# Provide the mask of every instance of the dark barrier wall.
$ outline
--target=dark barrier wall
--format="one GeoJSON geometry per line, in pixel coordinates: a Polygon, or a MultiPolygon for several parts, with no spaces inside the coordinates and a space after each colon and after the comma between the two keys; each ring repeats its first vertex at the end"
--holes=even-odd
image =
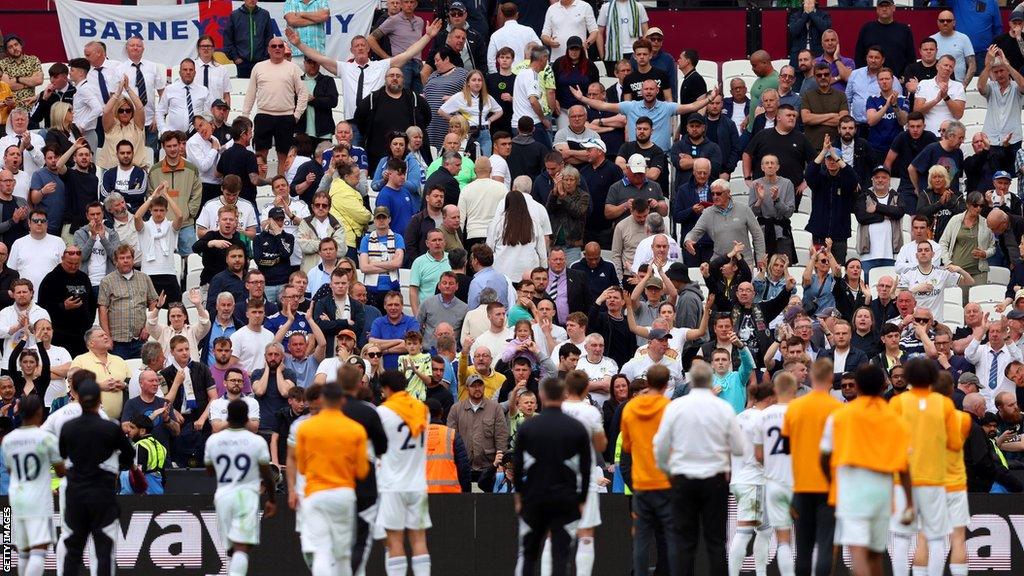
{"type": "MultiPolygon", "coordinates": [[[[211,496],[123,497],[121,534],[117,554],[118,574],[133,576],[172,574],[179,576],[213,576],[226,570],[211,496]]],[[[434,528],[428,532],[434,574],[446,576],[511,576],[515,563],[517,531],[511,496],[478,494],[434,496],[429,501],[434,528]]],[[[1024,501],[1018,496],[971,496],[972,522],[967,544],[972,575],[1024,574],[1024,501]]],[[[298,538],[294,531],[294,515],[282,502],[277,516],[262,523],[262,542],[250,560],[250,575],[308,575],[299,551],[298,538]]],[[[628,576],[631,551],[627,498],[617,495],[601,496],[603,524],[597,531],[595,574],[599,576],[628,576]]],[[[0,574],[14,574],[16,554],[12,544],[10,511],[5,498],[0,499],[0,520],[2,524],[0,574]]],[[[379,544],[371,557],[368,575],[383,576],[383,559],[379,544]]],[[[47,574],[54,574],[54,555],[47,557],[47,574]]],[[[706,574],[704,559],[699,557],[697,574],[706,574]]],[[[748,558],[745,574],[752,574],[752,560],[748,558]]]]}

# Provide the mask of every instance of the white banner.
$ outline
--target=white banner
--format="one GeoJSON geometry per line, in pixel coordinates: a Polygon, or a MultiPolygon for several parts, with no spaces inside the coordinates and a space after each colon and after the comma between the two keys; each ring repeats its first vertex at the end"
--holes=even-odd
{"type": "MultiPolygon", "coordinates": [[[[189,4],[165,6],[127,6],[100,4],[71,0],[56,0],[59,23],[66,54],[71,58],[83,55],[86,43],[99,40],[105,43],[109,57],[115,60],[124,60],[124,47],[128,38],[139,36],[146,42],[146,59],[171,66],[178,64],[184,58],[197,56],[196,42],[202,33],[212,34],[220,48],[220,30],[224,26],[231,11],[241,6],[242,2],[229,3],[225,0],[218,0],[189,4]]],[[[326,22],[327,45],[326,53],[339,60],[348,60],[351,36],[369,33],[375,7],[379,6],[379,0],[330,0],[331,18],[326,22]]],[[[275,28],[275,34],[281,37],[286,26],[283,3],[269,3],[259,5],[270,12],[275,28]]]]}

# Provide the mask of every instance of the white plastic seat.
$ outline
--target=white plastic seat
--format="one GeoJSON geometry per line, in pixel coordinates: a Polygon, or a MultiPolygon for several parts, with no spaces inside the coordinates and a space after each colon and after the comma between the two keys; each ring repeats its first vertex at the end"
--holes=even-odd
{"type": "Polygon", "coordinates": [[[1006,289],[1005,286],[1001,286],[990,284],[976,286],[970,287],[969,294],[970,302],[983,303],[998,303],[1003,301],[1006,289]]]}
{"type": "Polygon", "coordinates": [[[985,109],[987,106],[987,99],[978,92],[966,92],[966,110],[979,109],[985,109]]]}
{"type": "Polygon", "coordinates": [[[875,284],[882,276],[889,276],[896,277],[895,266],[879,266],[871,269],[868,275],[868,282],[871,284],[875,284]]]}
{"type": "Polygon", "coordinates": [[[964,124],[977,124],[979,125],[984,124],[985,117],[987,110],[984,108],[969,108],[964,111],[964,116],[959,120],[964,124]]]}
{"type": "Polygon", "coordinates": [[[943,292],[944,298],[944,302],[948,304],[954,304],[962,306],[963,302],[963,288],[957,286],[946,288],[943,292]]]}
{"type": "Polygon", "coordinates": [[[731,60],[722,63],[721,70],[721,75],[723,80],[741,76],[754,76],[749,60],[745,59],[740,60],[731,60]]]}
{"type": "Polygon", "coordinates": [[[958,303],[956,304],[946,301],[943,308],[944,323],[948,325],[951,324],[964,325],[964,311],[963,306],[958,303]]]}
{"type": "Polygon", "coordinates": [[[714,80],[708,84],[709,89],[713,85],[718,85],[719,69],[717,62],[708,60],[700,60],[696,66],[696,71],[706,79],[712,79],[714,80]]]}
{"type": "Polygon", "coordinates": [[[792,230],[805,230],[806,227],[809,221],[809,215],[807,214],[796,212],[790,218],[790,222],[792,230]]]}
{"type": "Polygon", "coordinates": [[[1009,284],[1011,278],[1011,274],[1008,268],[997,266],[990,266],[988,274],[988,284],[1000,285],[1005,286],[1009,284]]]}

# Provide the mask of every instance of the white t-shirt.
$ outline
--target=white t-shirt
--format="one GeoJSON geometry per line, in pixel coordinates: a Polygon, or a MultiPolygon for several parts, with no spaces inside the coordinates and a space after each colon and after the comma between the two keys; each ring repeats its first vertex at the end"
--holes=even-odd
{"type": "Polygon", "coordinates": [[[33,301],[37,301],[41,280],[59,264],[66,245],[62,239],[56,236],[48,234],[43,239],[37,240],[30,235],[23,236],[15,241],[10,249],[8,263],[9,267],[19,272],[19,276],[32,281],[34,288],[33,301]]]}
{"type": "Polygon", "coordinates": [[[23,426],[7,434],[2,441],[3,465],[10,471],[9,500],[15,518],[51,517],[53,513],[53,504],[50,467],[62,461],[58,448],[58,442],[56,437],[38,427],[32,426],[23,426]]]}
{"type": "MultiPolygon", "coordinates": [[[[639,38],[632,36],[633,20],[629,2],[622,0],[615,1],[616,14],[618,21],[620,50],[622,54],[632,54],[633,50],[632,45],[639,38]]],[[[597,19],[598,27],[605,27],[605,36],[608,37],[611,26],[609,22],[609,14],[612,2],[606,2],[601,7],[597,19]]],[[[644,5],[636,1],[637,13],[641,24],[648,22],[648,16],[644,5]]]]}
{"type": "MultiPolygon", "coordinates": [[[[227,420],[228,406],[231,401],[225,397],[221,397],[214,400],[210,403],[210,407],[209,416],[210,422],[227,420]]],[[[248,417],[249,420],[260,420],[260,408],[257,400],[251,396],[242,396],[239,398],[247,404],[249,410],[248,417]]]]}
{"type": "Polygon", "coordinates": [[[27,201],[30,194],[32,174],[24,170],[20,170],[15,176],[15,186],[13,192],[13,196],[20,198],[27,201]]]}
{"type": "Polygon", "coordinates": [[[130,189],[130,177],[132,172],[131,168],[127,170],[122,169],[119,165],[116,169],[116,176],[114,189],[123,192],[130,189]]]}
{"type": "Polygon", "coordinates": [[[414,437],[403,419],[386,405],[376,407],[384,430],[387,435],[389,450],[380,457],[377,472],[378,492],[423,492],[427,491],[426,474],[426,428],[414,437]]]}
{"type": "Polygon", "coordinates": [[[539,100],[544,97],[544,93],[540,86],[538,74],[531,68],[527,67],[519,72],[514,83],[512,109],[513,107],[512,125],[517,126],[520,118],[524,116],[531,118],[535,124],[541,123],[541,119],[537,115],[532,106],[530,100],[531,95],[539,100]]]}
{"type": "Polygon", "coordinates": [[[754,428],[753,444],[763,446],[763,461],[764,477],[784,486],[792,487],[793,483],[791,458],[788,439],[782,436],[783,421],[788,404],[775,404],[762,411],[760,426],[754,428]]]}
{"type": "Polygon", "coordinates": [[[467,104],[461,92],[452,96],[440,106],[439,110],[453,116],[460,113],[468,122],[471,127],[488,124],[487,118],[492,114],[501,110],[500,106],[492,96],[488,95],[486,100],[481,107],[480,97],[475,95],[471,96],[471,101],[467,104]]]}
{"type": "MultiPolygon", "coordinates": [[[[867,225],[867,230],[869,237],[869,252],[861,255],[866,259],[894,259],[892,237],[892,224],[889,219],[885,219],[881,222],[867,225]]],[[[872,194],[868,197],[877,204],[881,203],[877,197],[872,194]]]]}
{"type": "MultiPolygon", "coordinates": [[[[945,120],[955,120],[945,101],[941,100],[925,114],[925,129],[938,136],[941,123],[945,120]]],[[[929,102],[939,94],[939,89],[934,78],[920,82],[914,97],[929,102]]],[[[949,80],[947,94],[950,100],[966,101],[966,93],[962,83],[955,80],[949,80]]]]}
{"type": "Polygon", "coordinates": [[[142,271],[148,275],[176,275],[175,261],[178,256],[175,252],[178,242],[178,231],[173,228],[172,221],[165,218],[163,222],[156,224],[152,218],[143,222],[143,229],[139,232],[138,236],[141,253],[141,262],[142,271]]]}
{"type": "Polygon", "coordinates": [[[261,327],[258,333],[246,326],[235,331],[230,337],[233,349],[233,355],[238,358],[242,367],[247,370],[250,374],[257,370],[265,367],[265,346],[274,341],[274,334],[265,328],[261,327]]]}
{"type": "MultiPolygon", "coordinates": [[[[508,190],[511,186],[511,174],[506,160],[498,154],[492,154],[490,157],[491,167],[492,165],[491,175],[492,179],[496,177],[501,177],[504,179],[503,183],[508,190]]],[[[503,208],[504,203],[502,201],[498,206],[499,208],[503,208]]]]}
{"type": "Polygon", "coordinates": [[[928,308],[932,313],[934,320],[938,322],[943,322],[943,292],[945,288],[957,286],[960,276],[943,269],[933,267],[929,274],[923,274],[919,267],[914,267],[900,274],[897,286],[898,290],[904,289],[911,290],[919,284],[926,283],[931,285],[931,289],[926,292],[914,292],[918,307],[928,308]]]}
{"type": "MultiPolygon", "coordinates": [[[[51,379],[50,383],[44,395],[44,406],[49,407],[56,398],[63,396],[67,393],[67,385],[64,378],[59,378],[54,375],[51,379]]],[[[51,367],[71,362],[73,359],[70,354],[65,348],[51,344],[50,348],[47,351],[50,361],[51,367]]]]}
{"type": "Polygon", "coordinates": [[[743,456],[732,456],[732,470],[731,485],[764,485],[763,466],[756,460],[753,445],[757,430],[761,425],[762,409],[752,407],[745,410],[737,415],[737,422],[744,434],[744,441],[745,447],[743,456]]]}
{"type": "Polygon", "coordinates": [[[94,239],[89,261],[87,265],[87,273],[93,286],[98,286],[106,274],[107,258],[107,252],[99,238],[94,239]]]}
{"type": "MultiPolygon", "coordinates": [[[[580,401],[571,401],[565,400],[562,404],[562,412],[581,422],[592,439],[599,434],[604,434],[602,415],[599,410],[588,402],[580,401]]],[[[590,490],[597,488],[597,477],[592,474],[591,477],[590,490]]],[[[593,445],[591,441],[591,461],[596,463],[596,457],[593,445]]]]}
{"type": "MultiPolygon", "coordinates": [[[[217,229],[218,225],[218,218],[217,213],[220,208],[224,206],[223,199],[219,196],[206,202],[201,209],[196,221],[197,227],[201,227],[209,230],[217,229]]],[[[259,223],[254,205],[249,201],[240,197],[235,204],[239,214],[238,230],[242,231],[251,227],[258,227],[259,223]]]]}
{"type": "Polygon", "coordinates": [[[260,464],[270,464],[269,450],[266,440],[248,430],[228,428],[210,436],[205,445],[204,464],[214,467],[218,484],[216,498],[242,491],[260,492],[260,464]]]}
{"type": "MultiPolygon", "coordinates": [[[[612,359],[604,355],[598,363],[591,363],[588,359],[585,351],[581,350],[583,354],[579,359],[577,365],[577,369],[585,372],[588,376],[590,381],[596,381],[605,379],[610,377],[618,372],[618,364],[612,359]]],[[[611,390],[607,393],[596,392],[590,391],[591,398],[601,406],[609,399],[611,390]]]]}

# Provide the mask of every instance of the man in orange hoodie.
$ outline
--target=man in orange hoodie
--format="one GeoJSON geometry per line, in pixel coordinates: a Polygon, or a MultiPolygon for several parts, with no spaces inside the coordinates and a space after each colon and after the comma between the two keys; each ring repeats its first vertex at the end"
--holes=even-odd
{"type": "Polygon", "coordinates": [[[674,567],[679,564],[677,544],[672,527],[671,485],[669,479],[656,465],[653,449],[653,439],[658,429],[665,409],[671,401],[663,395],[670,379],[670,372],[665,366],[653,365],[647,371],[648,388],[627,403],[622,413],[620,432],[622,439],[622,460],[631,460],[631,466],[624,467],[624,480],[633,492],[632,500],[634,523],[633,574],[647,574],[650,549],[653,537],[665,540],[668,559],[659,559],[659,564],[667,560],[668,565],[674,567]]]}
{"type": "Polygon", "coordinates": [[[302,505],[304,510],[303,531],[308,534],[313,552],[312,575],[317,576],[333,574],[335,564],[349,566],[355,527],[356,505],[355,488],[356,480],[365,478],[370,470],[367,456],[367,433],[362,426],[342,413],[343,391],[339,382],[324,385],[322,393],[323,408],[316,416],[312,416],[297,428],[295,454],[298,471],[306,478],[304,499],[302,505]]]}
{"type": "Polygon", "coordinates": [[[430,574],[431,561],[426,542],[426,530],[432,526],[427,501],[426,458],[426,430],[429,420],[427,406],[406,392],[407,380],[399,370],[387,370],[379,377],[384,401],[377,409],[388,440],[389,449],[380,459],[377,478],[379,497],[377,524],[385,530],[387,555],[385,568],[387,576],[406,575],[408,568],[404,540],[407,533],[411,547],[411,563],[414,576],[430,574]]]}

